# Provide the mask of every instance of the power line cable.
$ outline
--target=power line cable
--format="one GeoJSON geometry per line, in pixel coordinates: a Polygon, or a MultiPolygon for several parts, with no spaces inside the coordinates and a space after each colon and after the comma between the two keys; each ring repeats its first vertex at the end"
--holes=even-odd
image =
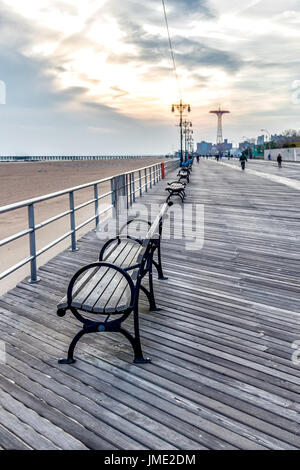
{"type": "Polygon", "coordinates": [[[165,0],[162,0],[162,2],[164,14],[166,26],[168,36],[169,44],[170,51],[173,64],[174,71],[176,78],[179,94],[180,100],[182,97],[182,93],[179,78],[178,76],[176,64],[171,37],[169,27],[167,15],[166,11],[165,0]]]}

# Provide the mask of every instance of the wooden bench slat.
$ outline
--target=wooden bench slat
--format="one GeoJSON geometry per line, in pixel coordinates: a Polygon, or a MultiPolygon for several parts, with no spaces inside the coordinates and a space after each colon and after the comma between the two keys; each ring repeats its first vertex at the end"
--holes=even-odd
{"type": "MultiPolygon", "coordinates": [[[[124,285],[119,284],[118,288],[114,290],[109,288],[105,293],[105,297],[101,297],[98,301],[93,310],[96,314],[101,310],[100,303],[102,304],[108,293],[111,294],[105,306],[104,311],[110,313],[114,311],[118,311],[126,309],[129,305],[130,302],[131,292],[127,282],[124,283],[124,285]]],[[[130,252],[130,256],[127,257],[126,262],[126,266],[132,266],[139,262],[144,253],[144,247],[137,245],[137,250],[130,252]]],[[[135,279],[139,268],[134,269],[136,270],[130,272],[132,279],[135,279]]]]}
{"type": "Polygon", "coordinates": [[[184,189],[185,187],[183,183],[179,182],[177,183],[172,183],[169,185],[171,189],[177,190],[178,189],[184,189]]]}
{"type": "Polygon", "coordinates": [[[105,258],[103,258],[103,261],[105,261],[111,256],[115,253],[115,255],[116,257],[118,252],[116,250],[118,246],[118,241],[117,239],[113,241],[107,249],[105,258]]]}
{"type": "MultiPolygon", "coordinates": [[[[91,279],[91,282],[87,283],[83,291],[80,296],[82,301],[80,306],[76,308],[81,308],[85,310],[97,313],[104,312],[106,305],[112,294],[114,289],[119,289],[118,285],[124,277],[115,270],[107,268],[107,270],[103,276],[97,280],[91,279]],[[86,297],[82,300],[82,294],[86,297]]],[[[132,260],[136,260],[137,253],[142,249],[135,241],[134,243],[127,239],[125,244],[120,244],[116,249],[120,250],[117,256],[114,256],[115,263],[112,263],[119,266],[129,266],[132,264],[132,260]]],[[[79,301],[77,297],[74,301],[74,305],[79,301]]],[[[111,262],[109,257],[105,262],[111,262]]]]}
{"type": "MultiPolygon", "coordinates": [[[[85,287],[88,282],[94,275],[99,268],[93,268],[85,273],[77,282],[74,287],[73,292],[73,300],[72,305],[77,308],[79,308],[84,300],[84,293],[80,295],[81,290],[85,287]],[[82,298],[82,301],[79,299],[82,298]],[[76,296],[77,298],[75,302],[76,296]]],[[[112,258],[108,262],[115,264],[117,261],[119,256],[122,255],[122,250],[118,250],[117,239],[109,248],[109,252],[107,257],[105,258],[105,262],[110,257],[112,258]]],[[[56,308],[61,309],[68,307],[67,296],[65,296],[60,302],[56,308]]]]}
{"type": "Polygon", "coordinates": [[[107,250],[110,252],[104,256],[103,261],[113,264],[115,264],[120,265],[123,261],[125,256],[129,253],[132,248],[132,244],[128,244],[128,240],[121,240],[121,242],[116,245],[115,246],[112,250],[110,250],[110,246],[107,250]]]}
{"type": "Polygon", "coordinates": [[[120,241],[122,242],[116,247],[115,251],[116,253],[112,252],[108,257],[105,257],[105,261],[120,267],[128,267],[137,263],[139,258],[140,254],[145,251],[143,247],[133,240],[125,239],[120,241]],[[127,249],[125,258],[123,255],[126,249],[127,249]]]}
{"type": "MultiPolygon", "coordinates": [[[[109,268],[105,268],[105,270],[100,272],[99,274],[89,278],[88,282],[86,282],[81,290],[76,289],[76,285],[75,284],[76,293],[73,297],[72,304],[75,308],[85,308],[82,306],[86,303],[92,308],[97,299],[92,303],[87,300],[90,295],[96,287],[106,273],[109,268]]],[[[126,257],[128,253],[131,249],[131,246],[125,247],[124,248],[123,252],[119,252],[114,255],[114,259],[116,260],[119,258],[121,262],[125,256],[126,257]]],[[[106,260],[104,261],[111,262],[106,260]]]]}
{"type": "MultiPolygon", "coordinates": [[[[78,281],[75,286],[73,292],[73,297],[74,297],[79,294],[81,290],[94,275],[98,269],[99,268],[92,268],[86,272],[78,281]]],[[[57,306],[58,310],[59,309],[67,308],[68,304],[67,299],[67,294],[60,302],[57,306]]]]}
{"type": "Polygon", "coordinates": [[[124,304],[125,306],[128,301],[128,296],[131,296],[131,292],[129,286],[128,284],[122,294],[118,300],[116,309],[117,311],[125,309],[124,308],[124,304]]]}
{"type": "Polygon", "coordinates": [[[103,291],[98,300],[93,307],[93,313],[111,313],[116,311],[125,310],[129,306],[131,297],[131,292],[127,280],[120,273],[116,272],[116,274],[111,280],[108,285],[103,291]],[[122,303],[119,303],[120,298],[122,297],[123,293],[126,293],[122,299],[122,303]]]}
{"type": "Polygon", "coordinates": [[[130,241],[128,240],[121,240],[121,242],[109,256],[105,256],[104,261],[121,267],[123,264],[127,262],[128,256],[131,260],[130,255],[130,254],[135,248],[139,249],[138,248],[137,244],[130,243],[130,241]]]}
{"type": "Polygon", "coordinates": [[[81,309],[86,300],[105,276],[109,269],[108,267],[100,267],[93,276],[80,291],[76,296],[73,296],[72,301],[72,305],[73,307],[81,309]]]}
{"type": "MultiPolygon", "coordinates": [[[[125,282],[118,284],[116,278],[113,278],[110,283],[110,284],[105,290],[94,305],[93,310],[94,313],[100,313],[105,312],[110,313],[117,310],[117,311],[124,310],[128,307],[130,302],[131,292],[127,282],[123,277],[125,282]]],[[[132,266],[137,263],[139,257],[143,255],[144,249],[142,246],[137,245],[137,243],[129,240],[127,240],[127,244],[131,244],[134,249],[131,250],[126,257],[123,262],[123,266],[132,266]]],[[[135,272],[130,272],[133,279],[135,276],[135,272]]],[[[121,258],[118,260],[121,261],[121,258]]],[[[133,271],[137,271],[137,269],[133,271]]]]}

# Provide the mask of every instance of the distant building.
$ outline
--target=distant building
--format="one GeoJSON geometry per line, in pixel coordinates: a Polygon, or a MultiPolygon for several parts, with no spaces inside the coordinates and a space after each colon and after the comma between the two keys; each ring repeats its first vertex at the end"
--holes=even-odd
{"type": "Polygon", "coordinates": [[[279,141],[282,137],[282,135],[274,134],[275,135],[271,135],[271,141],[275,142],[279,141]]]}
{"type": "Polygon", "coordinates": [[[224,144],[218,144],[218,145],[203,141],[201,143],[197,143],[197,153],[201,155],[214,154],[219,152],[222,147],[222,151],[231,152],[233,147],[233,144],[228,142],[228,139],[225,139],[223,143],[224,144]]]}
{"type": "Polygon", "coordinates": [[[213,153],[212,152],[212,150],[213,144],[205,141],[200,142],[202,143],[197,143],[197,153],[201,155],[205,155],[213,153]]]}
{"type": "Polygon", "coordinates": [[[258,135],[257,141],[257,145],[259,146],[263,146],[265,142],[265,136],[263,135],[259,136],[258,135]]]}
{"type": "Polygon", "coordinates": [[[230,152],[232,150],[233,144],[228,142],[228,139],[225,139],[223,144],[222,145],[222,149],[225,151],[230,152]]]}
{"type": "Polygon", "coordinates": [[[251,144],[250,141],[246,141],[239,143],[239,151],[242,152],[247,149],[248,149],[251,144]]]}

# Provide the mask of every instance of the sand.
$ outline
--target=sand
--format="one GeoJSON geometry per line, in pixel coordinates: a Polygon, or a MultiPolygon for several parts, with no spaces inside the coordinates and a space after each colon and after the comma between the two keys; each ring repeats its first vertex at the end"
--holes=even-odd
{"type": "MultiPolygon", "coordinates": [[[[161,161],[156,158],[145,158],[141,159],[55,162],[0,163],[0,206],[13,203],[98,180],[124,172],[140,168],[161,161]]],[[[0,248],[0,273],[29,255],[29,243],[27,236],[0,248]]],[[[16,211],[0,215],[0,240],[23,230],[27,228],[27,207],[16,211]]],[[[37,249],[41,249],[56,238],[70,230],[69,217],[67,216],[37,231],[36,235],[37,249]]],[[[35,222],[39,223],[67,210],[69,205],[68,195],[35,205],[35,222]]],[[[0,282],[0,294],[12,288],[29,274],[29,264],[0,282]]],[[[58,253],[70,246],[70,239],[68,238],[38,258],[38,266],[42,265],[58,253]]],[[[93,198],[93,189],[89,188],[75,193],[75,206],[93,198]]],[[[76,212],[76,221],[77,225],[93,215],[94,206],[90,205],[76,212]]],[[[94,222],[80,230],[77,236],[81,236],[88,231],[96,227],[94,222]]],[[[102,194],[110,190],[110,184],[100,184],[98,194],[102,194]]],[[[101,208],[105,208],[110,202],[110,196],[101,201],[101,208]]]]}

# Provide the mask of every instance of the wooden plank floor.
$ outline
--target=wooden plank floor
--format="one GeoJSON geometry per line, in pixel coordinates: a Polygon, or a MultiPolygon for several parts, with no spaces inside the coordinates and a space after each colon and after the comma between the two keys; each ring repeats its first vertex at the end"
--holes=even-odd
{"type": "MultiPolygon", "coordinates": [[[[33,285],[23,282],[0,299],[0,338],[6,346],[6,362],[0,365],[0,448],[39,449],[300,449],[300,366],[292,364],[292,342],[300,340],[299,273],[300,206],[299,191],[213,162],[201,161],[199,165],[195,164],[185,203],[205,204],[205,244],[200,251],[186,251],[182,240],[163,241],[163,261],[168,281],[155,281],[157,301],[162,308],[160,312],[148,313],[145,298],[141,299],[141,330],[144,353],[152,358],[152,365],[133,365],[131,348],[122,336],[105,334],[89,335],[80,342],[76,354],[78,361],[73,366],[59,365],[56,360],[65,355],[70,341],[80,327],[69,313],[62,320],[56,316],[56,304],[65,293],[69,278],[80,267],[95,260],[101,244],[93,231],[80,240],[78,253],[63,252],[40,269],[41,283],[33,285]]],[[[165,199],[164,183],[160,183],[142,199],[148,203],[159,203],[165,199]]],[[[264,173],[269,167],[262,162],[264,173]]]]}

